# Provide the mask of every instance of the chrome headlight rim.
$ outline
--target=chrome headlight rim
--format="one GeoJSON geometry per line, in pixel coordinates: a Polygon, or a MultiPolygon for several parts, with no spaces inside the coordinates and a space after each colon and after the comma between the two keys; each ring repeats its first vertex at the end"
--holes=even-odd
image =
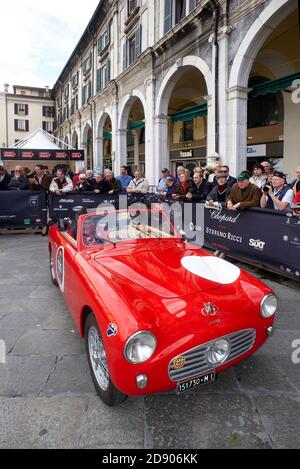
{"type": "Polygon", "coordinates": [[[264,296],[264,297],[261,301],[260,305],[260,309],[261,315],[263,319],[269,319],[275,315],[277,311],[278,307],[278,300],[275,294],[273,293],[269,293],[269,294],[264,296]],[[275,301],[275,304],[268,307],[270,307],[274,309],[274,310],[270,312],[265,309],[267,307],[266,304],[266,303],[268,300],[275,301]]]}
{"type": "Polygon", "coordinates": [[[155,336],[152,332],[146,330],[142,330],[135,333],[128,338],[124,347],[124,356],[127,362],[131,364],[136,365],[141,364],[146,362],[152,357],[156,350],[157,346],[157,340],[155,336]],[[131,344],[138,336],[142,335],[145,334],[151,337],[154,341],[154,346],[151,355],[144,360],[140,361],[134,361],[130,359],[127,352],[131,344]]]}
{"type": "Polygon", "coordinates": [[[221,365],[226,362],[230,354],[231,350],[231,342],[225,338],[221,338],[223,339],[217,339],[214,341],[213,342],[209,348],[209,349],[206,354],[206,358],[207,362],[210,366],[217,367],[221,365]],[[209,357],[216,345],[221,342],[226,342],[226,346],[228,347],[226,352],[221,360],[215,361],[213,362],[209,357]]]}

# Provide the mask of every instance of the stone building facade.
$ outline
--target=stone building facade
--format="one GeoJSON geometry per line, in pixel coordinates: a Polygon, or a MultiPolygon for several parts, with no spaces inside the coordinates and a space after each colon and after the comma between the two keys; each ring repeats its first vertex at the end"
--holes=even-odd
{"type": "Polygon", "coordinates": [[[52,96],[56,104],[56,136],[67,144],[86,150],[86,168],[99,168],[112,167],[117,174],[121,165],[140,166],[152,183],[157,182],[162,167],[169,167],[173,173],[180,163],[192,169],[197,164],[210,164],[218,159],[229,165],[234,175],[258,161],[268,159],[291,175],[300,163],[299,127],[300,121],[300,94],[297,89],[300,84],[300,52],[298,4],[297,0],[113,0],[105,0],[100,2],[83,35],[53,88],[52,96]]]}

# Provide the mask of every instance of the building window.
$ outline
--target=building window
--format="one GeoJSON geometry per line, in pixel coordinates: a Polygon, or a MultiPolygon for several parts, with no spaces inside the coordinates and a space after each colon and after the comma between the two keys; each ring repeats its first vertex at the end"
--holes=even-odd
{"type": "Polygon", "coordinates": [[[64,98],[67,99],[69,98],[69,85],[67,85],[64,90],[64,98]]]}
{"type": "Polygon", "coordinates": [[[16,119],[15,122],[15,131],[29,132],[29,121],[27,120],[16,119]]]}
{"type": "Polygon", "coordinates": [[[43,130],[49,133],[52,133],[53,131],[53,122],[50,122],[44,121],[43,120],[42,125],[43,130]]]}
{"type": "Polygon", "coordinates": [[[14,107],[14,111],[15,115],[19,115],[24,116],[28,115],[28,105],[26,104],[15,104],[14,107]]]}
{"type": "Polygon", "coordinates": [[[69,117],[69,108],[67,105],[65,108],[64,106],[63,113],[63,119],[64,121],[68,119],[69,117]]]}
{"type": "Polygon", "coordinates": [[[88,73],[91,69],[92,65],[92,56],[90,53],[90,55],[83,63],[83,72],[84,74],[88,73]]]}
{"type": "Polygon", "coordinates": [[[193,141],[193,120],[188,120],[190,121],[184,121],[183,124],[183,141],[193,141]]]}
{"type": "Polygon", "coordinates": [[[102,35],[101,34],[98,40],[98,54],[104,50],[109,43],[110,41],[109,27],[102,35]]]}
{"type": "Polygon", "coordinates": [[[98,93],[103,89],[104,89],[109,82],[110,80],[110,61],[108,61],[105,65],[97,70],[96,85],[96,92],[98,93]]]}
{"type": "Polygon", "coordinates": [[[164,33],[166,33],[191,12],[196,6],[199,0],[165,0],[164,15],[164,33]]]}
{"type": "Polygon", "coordinates": [[[43,106],[43,115],[42,113],[43,117],[55,118],[54,117],[54,107],[48,106],[43,106]]]}
{"type": "MultiPolygon", "coordinates": [[[[274,125],[281,123],[284,119],[284,103],[282,94],[280,91],[275,93],[269,93],[265,95],[254,97],[251,96],[251,93],[248,97],[248,127],[249,129],[267,126],[274,125]]],[[[248,87],[251,88],[254,86],[268,81],[267,78],[252,76],[254,77],[250,77],[248,87]]]]}
{"type": "Polygon", "coordinates": [[[79,71],[77,71],[77,72],[72,78],[71,85],[72,83],[72,89],[73,89],[77,87],[79,83],[79,71]]]}
{"type": "Polygon", "coordinates": [[[124,70],[130,65],[134,62],[141,53],[142,33],[142,27],[143,26],[139,25],[138,26],[133,34],[128,38],[126,40],[123,45],[123,70],[124,70]]]}
{"type": "Polygon", "coordinates": [[[82,105],[88,104],[87,103],[91,96],[91,81],[89,81],[82,89],[82,105]]]}
{"type": "Polygon", "coordinates": [[[128,16],[130,16],[130,15],[134,10],[137,6],[137,0],[128,0],[128,16]]]}
{"type": "Polygon", "coordinates": [[[78,109],[78,95],[76,95],[73,99],[72,97],[71,108],[71,115],[73,115],[78,109]]]}

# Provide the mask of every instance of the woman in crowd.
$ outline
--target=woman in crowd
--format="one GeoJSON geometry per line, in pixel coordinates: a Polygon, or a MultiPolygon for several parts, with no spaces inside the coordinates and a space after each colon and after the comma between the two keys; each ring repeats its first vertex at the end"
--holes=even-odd
{"type": "Polygon", "coordinates": [[[264,168],[262,165],[258,164],[257,163],[254,167],[253,171],[253,175],[250,179],[250,181],[253,185],[254,184],[260,189],[266,185],[267,180],[267,176],[264,172],[264,168]]]}
{"type": "Polygon", "coordinates": [[[176,183],[173,191],[172,198],[176,200],[186,200],[186,195],[191,192],[192,188],[192,184],[190,180],[187,180],[187,177],[185,173],[181,173],[179,177],[179,182],[176,183]]]}

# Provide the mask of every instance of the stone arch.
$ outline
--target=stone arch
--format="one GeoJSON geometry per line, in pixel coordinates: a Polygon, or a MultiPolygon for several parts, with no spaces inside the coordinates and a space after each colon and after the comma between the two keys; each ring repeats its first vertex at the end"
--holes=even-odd
{"type": "Polygon", "coordinates": [[[297,8],[297,0],[272,0],[270,4],[267,6],[250,27],[238,49],[231,69],[229,81],[229,89],[237,86],[242,87],[247,87],[250,72],[256,57],[267,38],[269,37],[272,32],[284,19],[297,8]]]}
{"type": "Polygon", "coordinates": [[[156,111],[155,113],[157,116],[162,115],[168,115],[168,104],[174,88],[178,80],[186,71],[188,67],[194,67],[198,69],[202,74],[204,78],[206,84],[207,90],[207,95],[212,95],[213,90],[213,86],[212,75],[210,70],[207,64],[204,60],[199,57],[193,56],[186,56],[181,61],[180,65],[174,64],[169,70],[165,76],[161,84],[157,95],[156,106],[156,111]]]}
{"type": "Polygon", "coordinates": [[[125,97],[124,98],[122,103],[120,107],[118,126],[119,129],[127,129],[128,121],[129,116],[131,108],[136,99],[138,98],[141,102],[143,106],[144,110],[145,119],[146,121],[146,109],[147,109],[145,96],[144,95],[140,90],[136,89],[130,93],[130,94],[125,97]]]}
{"type": "Polygon", "coordinates": [[[82,144],[87,144],[87,139],[89,130],[92,129],[92,125],[91,121],[86,121],[83,127],[82,136],[81,142],[82,140],[82,144]]]}
{"type": "Polygon", "coordinates": [[[109,111],[105,110],[97,116],[96,132],[96,136],[99,137],[102,135],[103,128],[108,117],[110,118],[112,124],[113,122],[112,114],[109,111]]]}

